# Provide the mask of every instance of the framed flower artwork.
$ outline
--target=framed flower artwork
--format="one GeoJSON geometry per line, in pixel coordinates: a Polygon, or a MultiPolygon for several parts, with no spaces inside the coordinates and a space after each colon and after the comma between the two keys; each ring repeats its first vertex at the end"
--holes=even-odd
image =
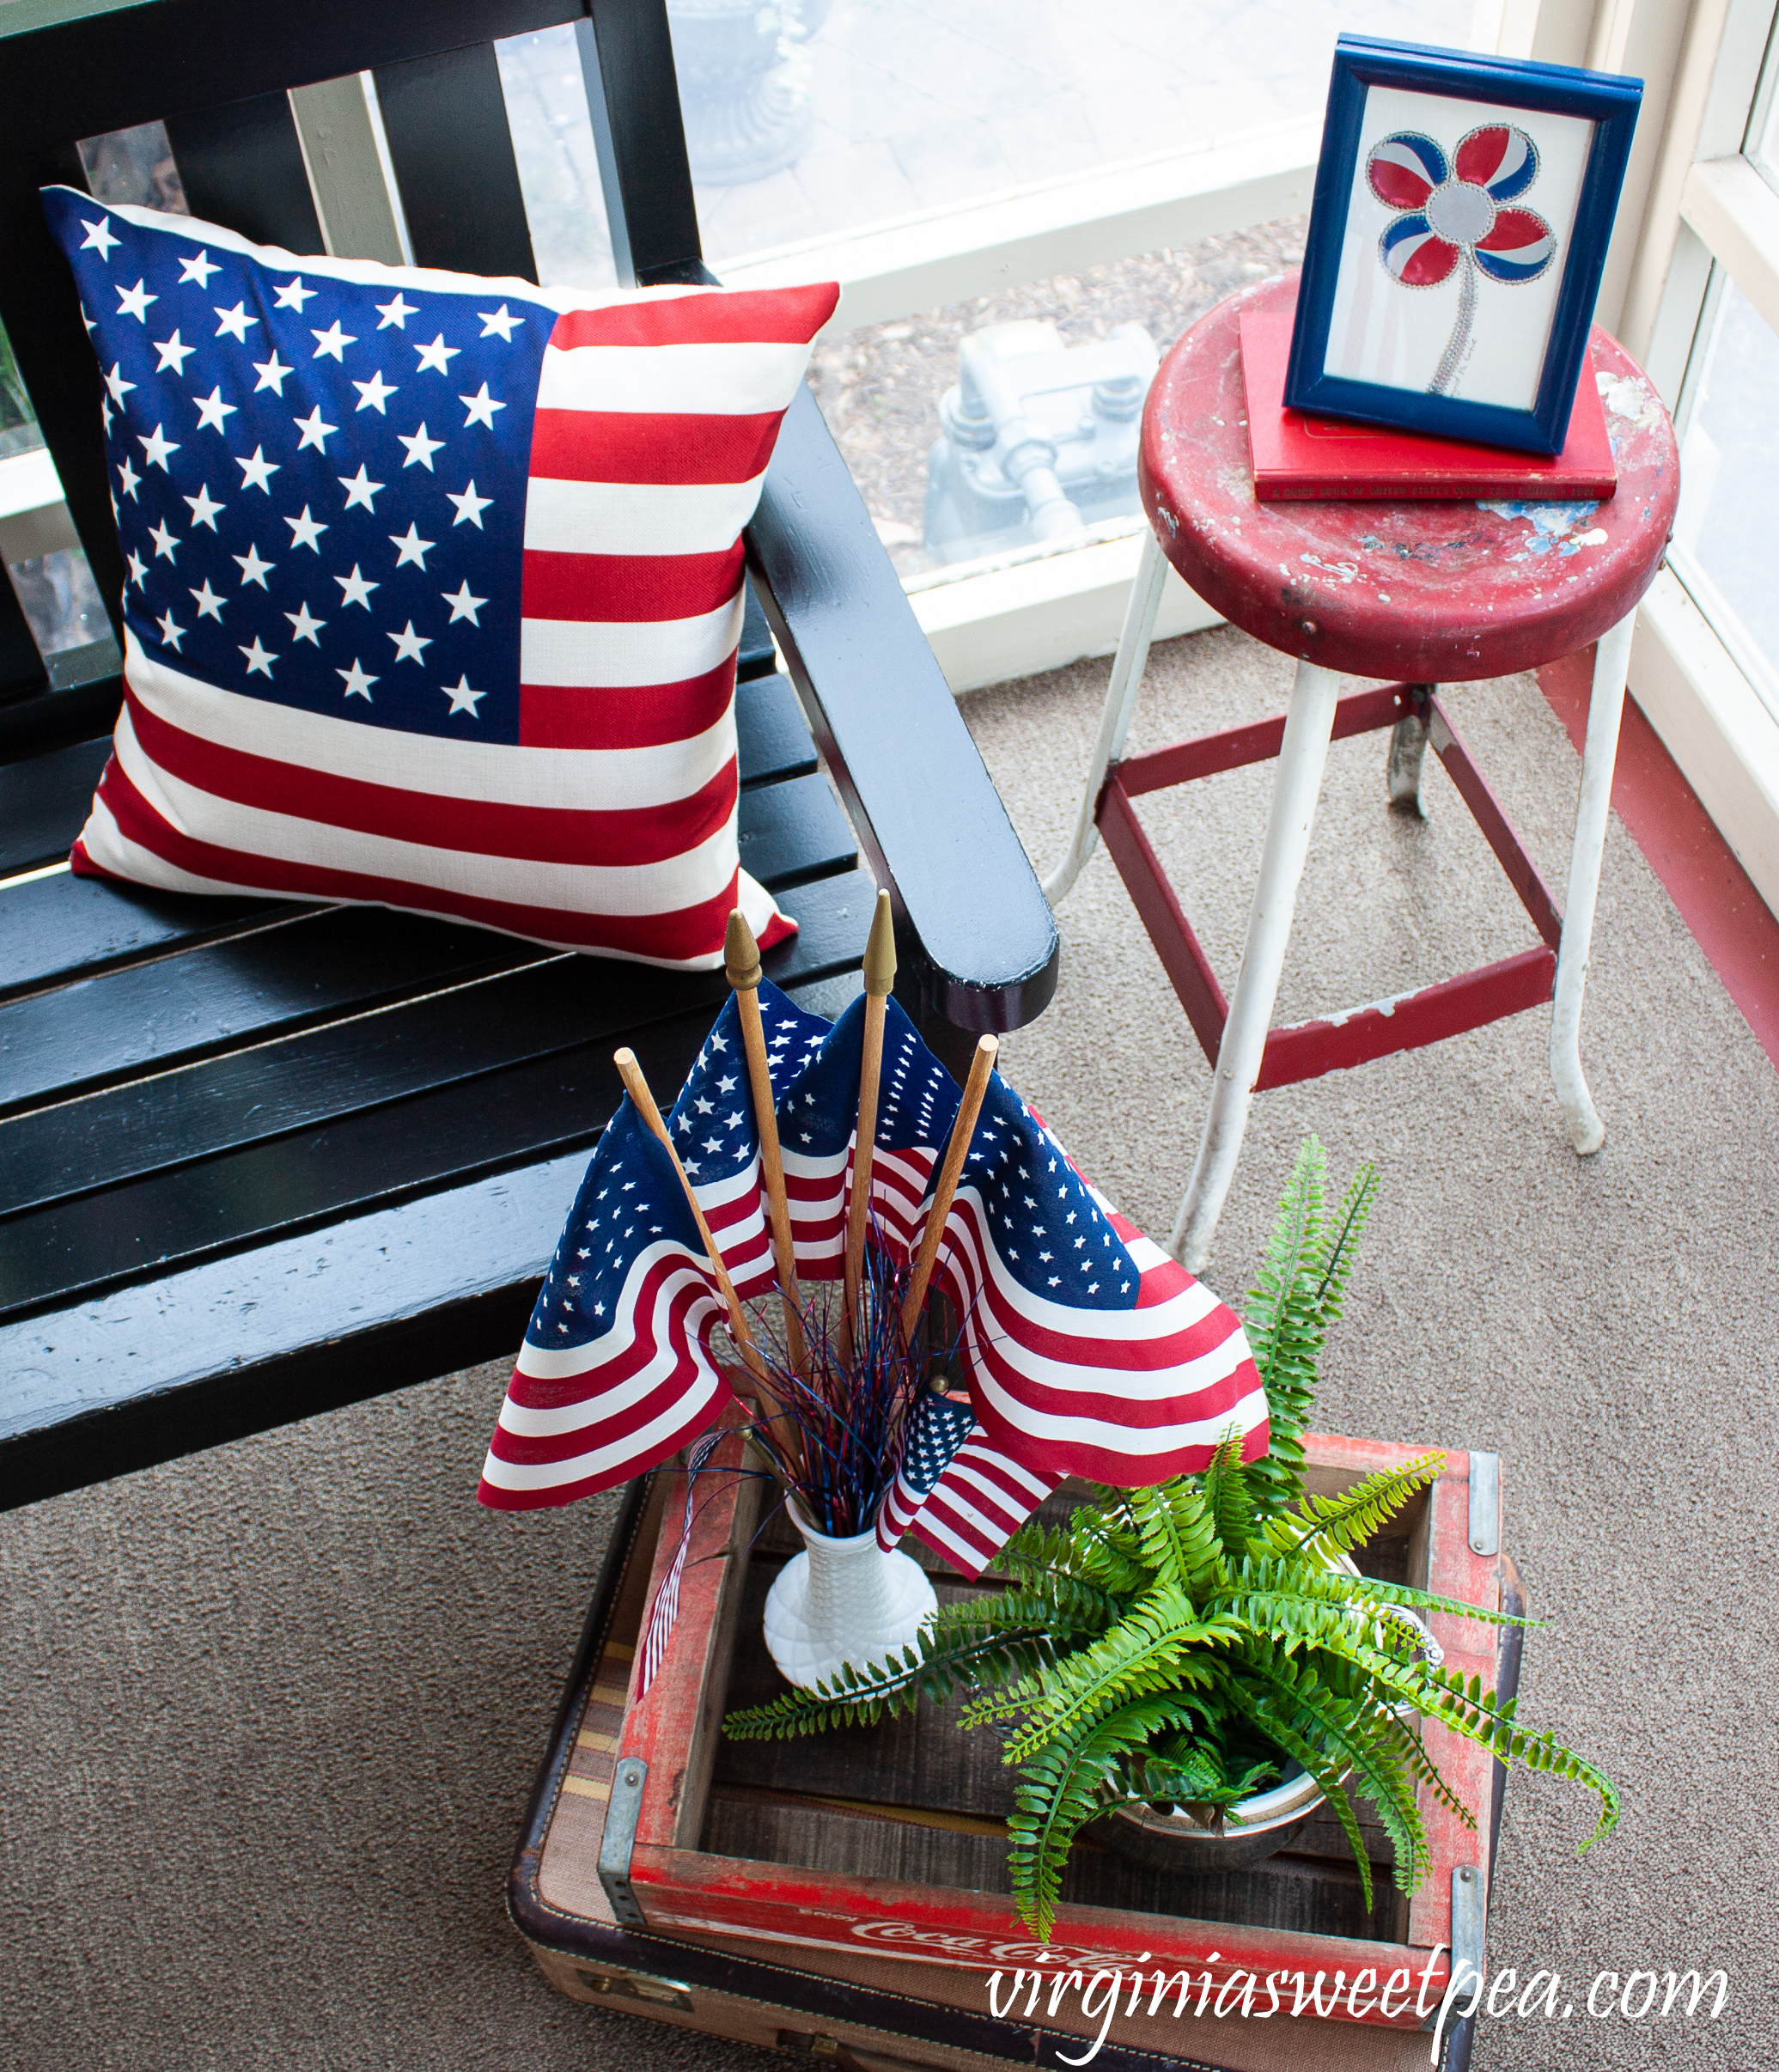
{"type": "Polygon", "coordinates": [[[1642,82],[1630,77],[1343,34],[1337,46],[1284,395],[1288,407],[1553,455],[1563,448],[1642,95],[1642,82]]]}

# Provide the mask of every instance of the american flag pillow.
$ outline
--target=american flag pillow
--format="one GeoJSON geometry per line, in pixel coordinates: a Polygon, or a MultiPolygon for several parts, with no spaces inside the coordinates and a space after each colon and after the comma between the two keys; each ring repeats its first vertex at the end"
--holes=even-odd
{"type": "Polygon", "coordinates": [[[375,903],[449,917],[564,947],[688,969],[718,966],[728,913],[740,904],[765,944],[791,931],[767,894],[739,870],[734,683],[743,603],[741,530],[753,512],[780,423],[838,292],[832,283],[765,291],[678,287],[601,293],[286,253],[209,224],[48,188],[43,203],[74,272],[101,368],[111,488],[125,563],[125,709],[72,868],[171,889],[375,903]]]}

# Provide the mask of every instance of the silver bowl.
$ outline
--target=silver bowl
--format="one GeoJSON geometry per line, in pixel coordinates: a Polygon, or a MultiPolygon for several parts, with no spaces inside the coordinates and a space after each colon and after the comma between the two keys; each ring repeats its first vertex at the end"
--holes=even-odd
{"type": "Polygon", "coordinates": [[[1240,1801],[1226,1811],[1221,1833],[1180,1810],[1166,1814],[1148,1807],[1121,1807],[1092,1824],[1085,1831],[1095,1841],[1120,1855],[1156,1868],[1185,1874],[1251,1868],[1287,1846],[1302,1831],[1323,1801],[1323,1793],[1313,1777],[1301,1770],[1273,1788],[1240,1801]]]}

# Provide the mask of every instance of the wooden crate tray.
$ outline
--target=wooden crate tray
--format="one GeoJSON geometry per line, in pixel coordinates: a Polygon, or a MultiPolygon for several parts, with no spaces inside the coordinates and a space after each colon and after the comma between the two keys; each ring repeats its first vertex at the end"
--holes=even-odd
{"type": "MultiPolygon", "coordinates": [[[[677,1620],[653,1684],[640,1699],[633,1662],[622,1716],[601,1734],[604,1777],[641,1777],[640,1792],[621,1792],[636,1825],[626,1865],[607,1839],[602,1867],[635,1911],[631,1923],[656,1935],[776,1946],[800,1965],[818,1953],[884,1956],[980,1976],[1011,1967],[1185,1966],[1222,1985],[1244,1972],[1375,1974],[1369,1993],[1401,1971],[1416,1987],[1390,2017],[1361,2000],[1361,2022],[1411,2031],[1423,1981],[1436,2000],[1448,1971],[1454,1874],[1485,1884],[1498,1765],[1471,1744],[1429,1725],[1429,1748],[1459,1795],[1480,1817],[1474,1832],[1423,1792],[1433,1872],[1411,1900],[1390,1883],[1391,1849],[1367,1807],[1361,1817],[1377,1875],[1370,1909],[1336,1822],[1322,1815],[1290,1850],[1247,1871],[1192,1877],[1159,1874],[1088,1843],[1076,1844],[1051,1942],[1039,1946],[1018,1923],[1008,1900],[1004,1822],[1011,1790],[991,1733],[964,1734],[934,1708],[881,1726],[779,1743],[728,1743],[719,1734],[722,1714],[782,1689],[759,1634],[763,1595],[794,1544],[776,1521],[756,1538],[759,1484],[710,1474],[703,1478],[677,1620]]],[[[1501,1603],[1502,1560],[1469,1545],[1469,1455],[1455,1453],[1437,1483],[1402,1511],[1361,1558],[1368,1571],[1492,1609],[1501,1603]]],[[[1320,1435],[1310,1441],[1311,1486],[1330,1494],[1411,1456],[1410,1449],[1320,1435]]],[[[1497,1681],[1497,1630],[1436,1614],[1431,1622],[1453,1669],[1497,1681]]],[[[685,1481],[666,1475],[651,1574],[637,1616],[651,1605],[679,1541],[685,1481]]],[[[972,1588],[936,1569],[941,1588],[953,1594],[972,1588]]]]}

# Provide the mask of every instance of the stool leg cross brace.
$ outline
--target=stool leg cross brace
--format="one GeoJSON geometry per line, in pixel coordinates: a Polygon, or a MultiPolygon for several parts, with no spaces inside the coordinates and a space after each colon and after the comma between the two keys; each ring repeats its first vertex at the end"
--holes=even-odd
{"type": "MultiPolygon", "coordinates": [[[[1213,1083],[1198,1153],[1171,1240],[1171,1249],[1195,1273],[1204,1265],[1233,1178],[1263,1061],[1337,710],[1338,676],[1307,661],[1300,662],[1284,725],[1261,863],[1240,967],[1214,1063],[1213,1083]]],[[[1577,1153],[1598,1150],[1605,1135],[1581,1069],[1579,1033],[1635,613],[1631,612],[1598,643],[1567,902],[1556,967],[1550,1057],[1555,1087],[1577,1153]]],[[[1080,811],[1069,847],[1043,883],[1053,907],[1067,893],[1099,841],[1099,812],[1108,772],[1119,761],[1147,660],[1167,563],[1152,533],[1147,538],[1127,609],[1080,811]]],[[[1398,771],[1392,741],[1391,803],[1411,809],[1417,802],[1419,769],[1398,771]]],[[[1544,929],[1556,919],[1546,901],[1544,929]]]]}

